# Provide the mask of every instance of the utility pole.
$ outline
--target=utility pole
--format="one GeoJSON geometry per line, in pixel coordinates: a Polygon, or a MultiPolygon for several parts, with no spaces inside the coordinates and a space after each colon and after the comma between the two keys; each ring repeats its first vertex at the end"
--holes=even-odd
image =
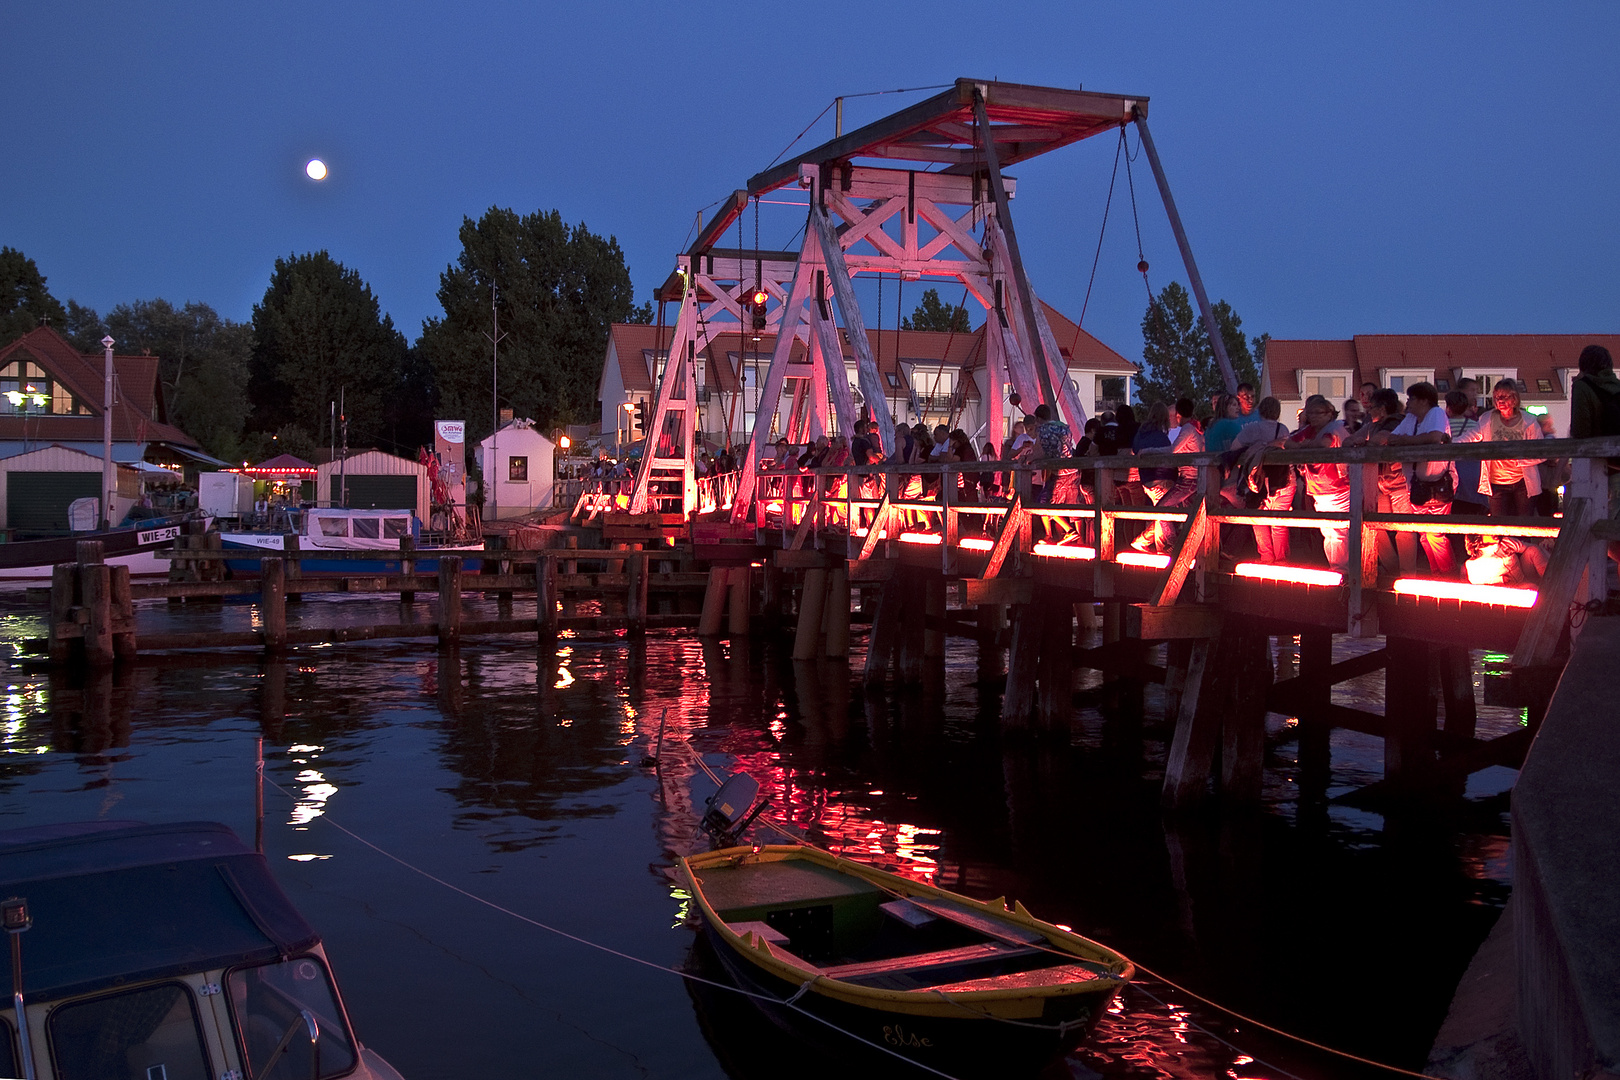
{"type": "Polygon", "coordinates": [[[498,485],[495,475],[498,462],[498,442],[499,420],[498,395],[498,343],[506,335],[499,332],[496,284],[491,283],[492,333],[484,334],[492,343],[492,425],[491,448],[484,470],[484,483],[489,509],[489,520],[493,521],[498,518],[498,485]]]}
{"type": "Polygon", "coordinates": [[[347,424],[345,401],[346,386],[340,388],[340,395],[338,409],[338,417],[342,433],[340,469],[340,487],[343,507],[347,508],[348,494],[346,480],[346,460],[348,455],[347,424]]]}
{"type": "Polygon", "coordinates": [[[111,530],[113,526],[113,503],[116,492],[115,469],[112,454],[112,413],[114,388],[113,348],[115,341],[110,335],[103,338],[104,356],[103,460],[102,504],[104,528],[111,530]]]}

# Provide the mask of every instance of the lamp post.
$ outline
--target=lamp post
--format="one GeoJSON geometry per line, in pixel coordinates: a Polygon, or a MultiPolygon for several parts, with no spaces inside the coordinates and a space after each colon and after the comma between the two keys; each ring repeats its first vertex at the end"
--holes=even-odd
{"type": "Polygon", "coordinates": [[[110,530],[113,526],[113,503],[115,492],[115,474],[112,453],[112,412],[114,385],[113,352],[114,340],[110,335],[104,337],[101,342],[104,348],[103,448],[103,527],[110,530]]]}

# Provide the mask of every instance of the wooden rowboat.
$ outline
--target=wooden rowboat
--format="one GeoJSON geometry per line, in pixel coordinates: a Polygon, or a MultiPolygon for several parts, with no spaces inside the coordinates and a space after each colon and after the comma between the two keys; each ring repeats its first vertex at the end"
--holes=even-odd
{"type": "Polygon", "coordinates": [[[721,961],[740,986],[783,1003],[763,1006],[773,1021],[798,1033],[825,1026],[795,1013],[800,1009],[858,1037],[954,1076],[1030,1074],[1082,1043],[1120,988],[1134,976],[1133,964],[1119,954],[998,900],[980,902],[804,846],[747,846],[691,855],[680,860],[691,894],[721,961]]]}

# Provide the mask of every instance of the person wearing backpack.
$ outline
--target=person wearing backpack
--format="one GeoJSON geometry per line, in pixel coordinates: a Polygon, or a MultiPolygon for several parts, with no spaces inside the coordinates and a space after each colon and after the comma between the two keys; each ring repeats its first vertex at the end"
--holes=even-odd
{"type": "MultiPolygon", "coordinates": [[[[1233,448],[1241,453],[1234,471],[1240,487],[1261,497],[1259,508],[1266,510],[1292,510],[1296,495],[1295,469],[1287,464],[1263,464],[1262,455],[1265,448],[1280,448],[1290,435],[1287,427],[1280,422],[1280,402],[1275,397],[1265,397],[1258,406],[1258,419],[1243,428],[1233,442],[1233,448]]],[[[1260,561],[1266,564],[1281,563],[1287,559],[1289,551],[1289,530],[1287,526],[1266,524],[1252,526],[1260,561]]]]}

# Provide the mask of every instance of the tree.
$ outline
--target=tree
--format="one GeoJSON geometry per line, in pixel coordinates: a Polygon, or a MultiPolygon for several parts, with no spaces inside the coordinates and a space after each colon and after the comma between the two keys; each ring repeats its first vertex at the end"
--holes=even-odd
{"type": "Polygon", "coordinates": [[[570,227],[556,210],[519,217],[513,210],[491,207],[478,222],[466,217],[460,229],[461,254],[440,276],[439,299],[445,316],[425,320],[417,348],[432,366],[442,415],[466,420],[469,444],[490,434],[492,300],[499,305],[500,330],[498,391],[501,406],[549,427],[559,422],[582,421],[595,415],[597,390],[611,323],[650,317],[650,306],[635,308],[629,274],[617,239],[593,234],[583,223],[570,227]]]}
{"type": "Polygon", "coordinates": [[[81,353],[98,354],[103,350],[102,339],[108,335],[106,324],[94,309],[80,304],[71,298],[67,301],[63,336],[81,353]]]}
{"type": "Polygon", "coordinates": [[[170,421],[196,439],[211,454],[226,460],[237,460],[243,449],[242,437],[250,409],[247,394],[253,339],[251,326],[221,318],[209,304],[192,301],[178,308],[165,299],[118,304],[102,321],[93,310],[69,302],[70,324],[79,323],[79,337],[94,332],[98,326],[115,339],[120,353],[144,353],[157,357],[170,421]]]}
{"type": "Polygon", "coordinates": [[[964,306],[946,307],[935,288],[928,288],[923,294],[911,317],[902,319],[902,329],[967,333],[971,329],[967,310],[964,306]]]}
{"type": "MultiPolygon", "coordinates": [[[[1202,321],[1195,313],[1187,290],[1176,282],[1170,282],[1150,304],[1142,322],[1145,369],[1138,378],[1138,395],[1143,402],[1165,401],[1170,404],[1185,394],[1197,402],[1207,402],[1212,396],[1227,389],[1202,321]]],[[[1224,299],[1213,306],[1213,312],[1237,380],[1259,385],[1258,371],[1248,343],[1241,330],[1241,319],[1224,299]]]]}
{"type": "Polygon", "coordinates": [[[330,405],[342,399],[351,445],[385,445],[408,452],[415,443],[401,444],[397,427],[402,393],[426,393],[426,387],[406,384],[410,358],[407,344],[360,275],[337,262],[325,250],[276,260],[270,284],[261,303],[254,306],[252,320],[254,343],[250,364],[249,397],[253,404],[250,426],[255,432],[271,433],[289,425],[330,438],[330,405]]]}
{"type": "Polygon", "coordinates": [[[21,252],[9,247],[0,247],[0,345],[4,345],[43,324],[49,324],[61,329],[67,324],[67,314],[62,305],[48,291],[46,277],[40,273],[34,261],[21,252]]]}

